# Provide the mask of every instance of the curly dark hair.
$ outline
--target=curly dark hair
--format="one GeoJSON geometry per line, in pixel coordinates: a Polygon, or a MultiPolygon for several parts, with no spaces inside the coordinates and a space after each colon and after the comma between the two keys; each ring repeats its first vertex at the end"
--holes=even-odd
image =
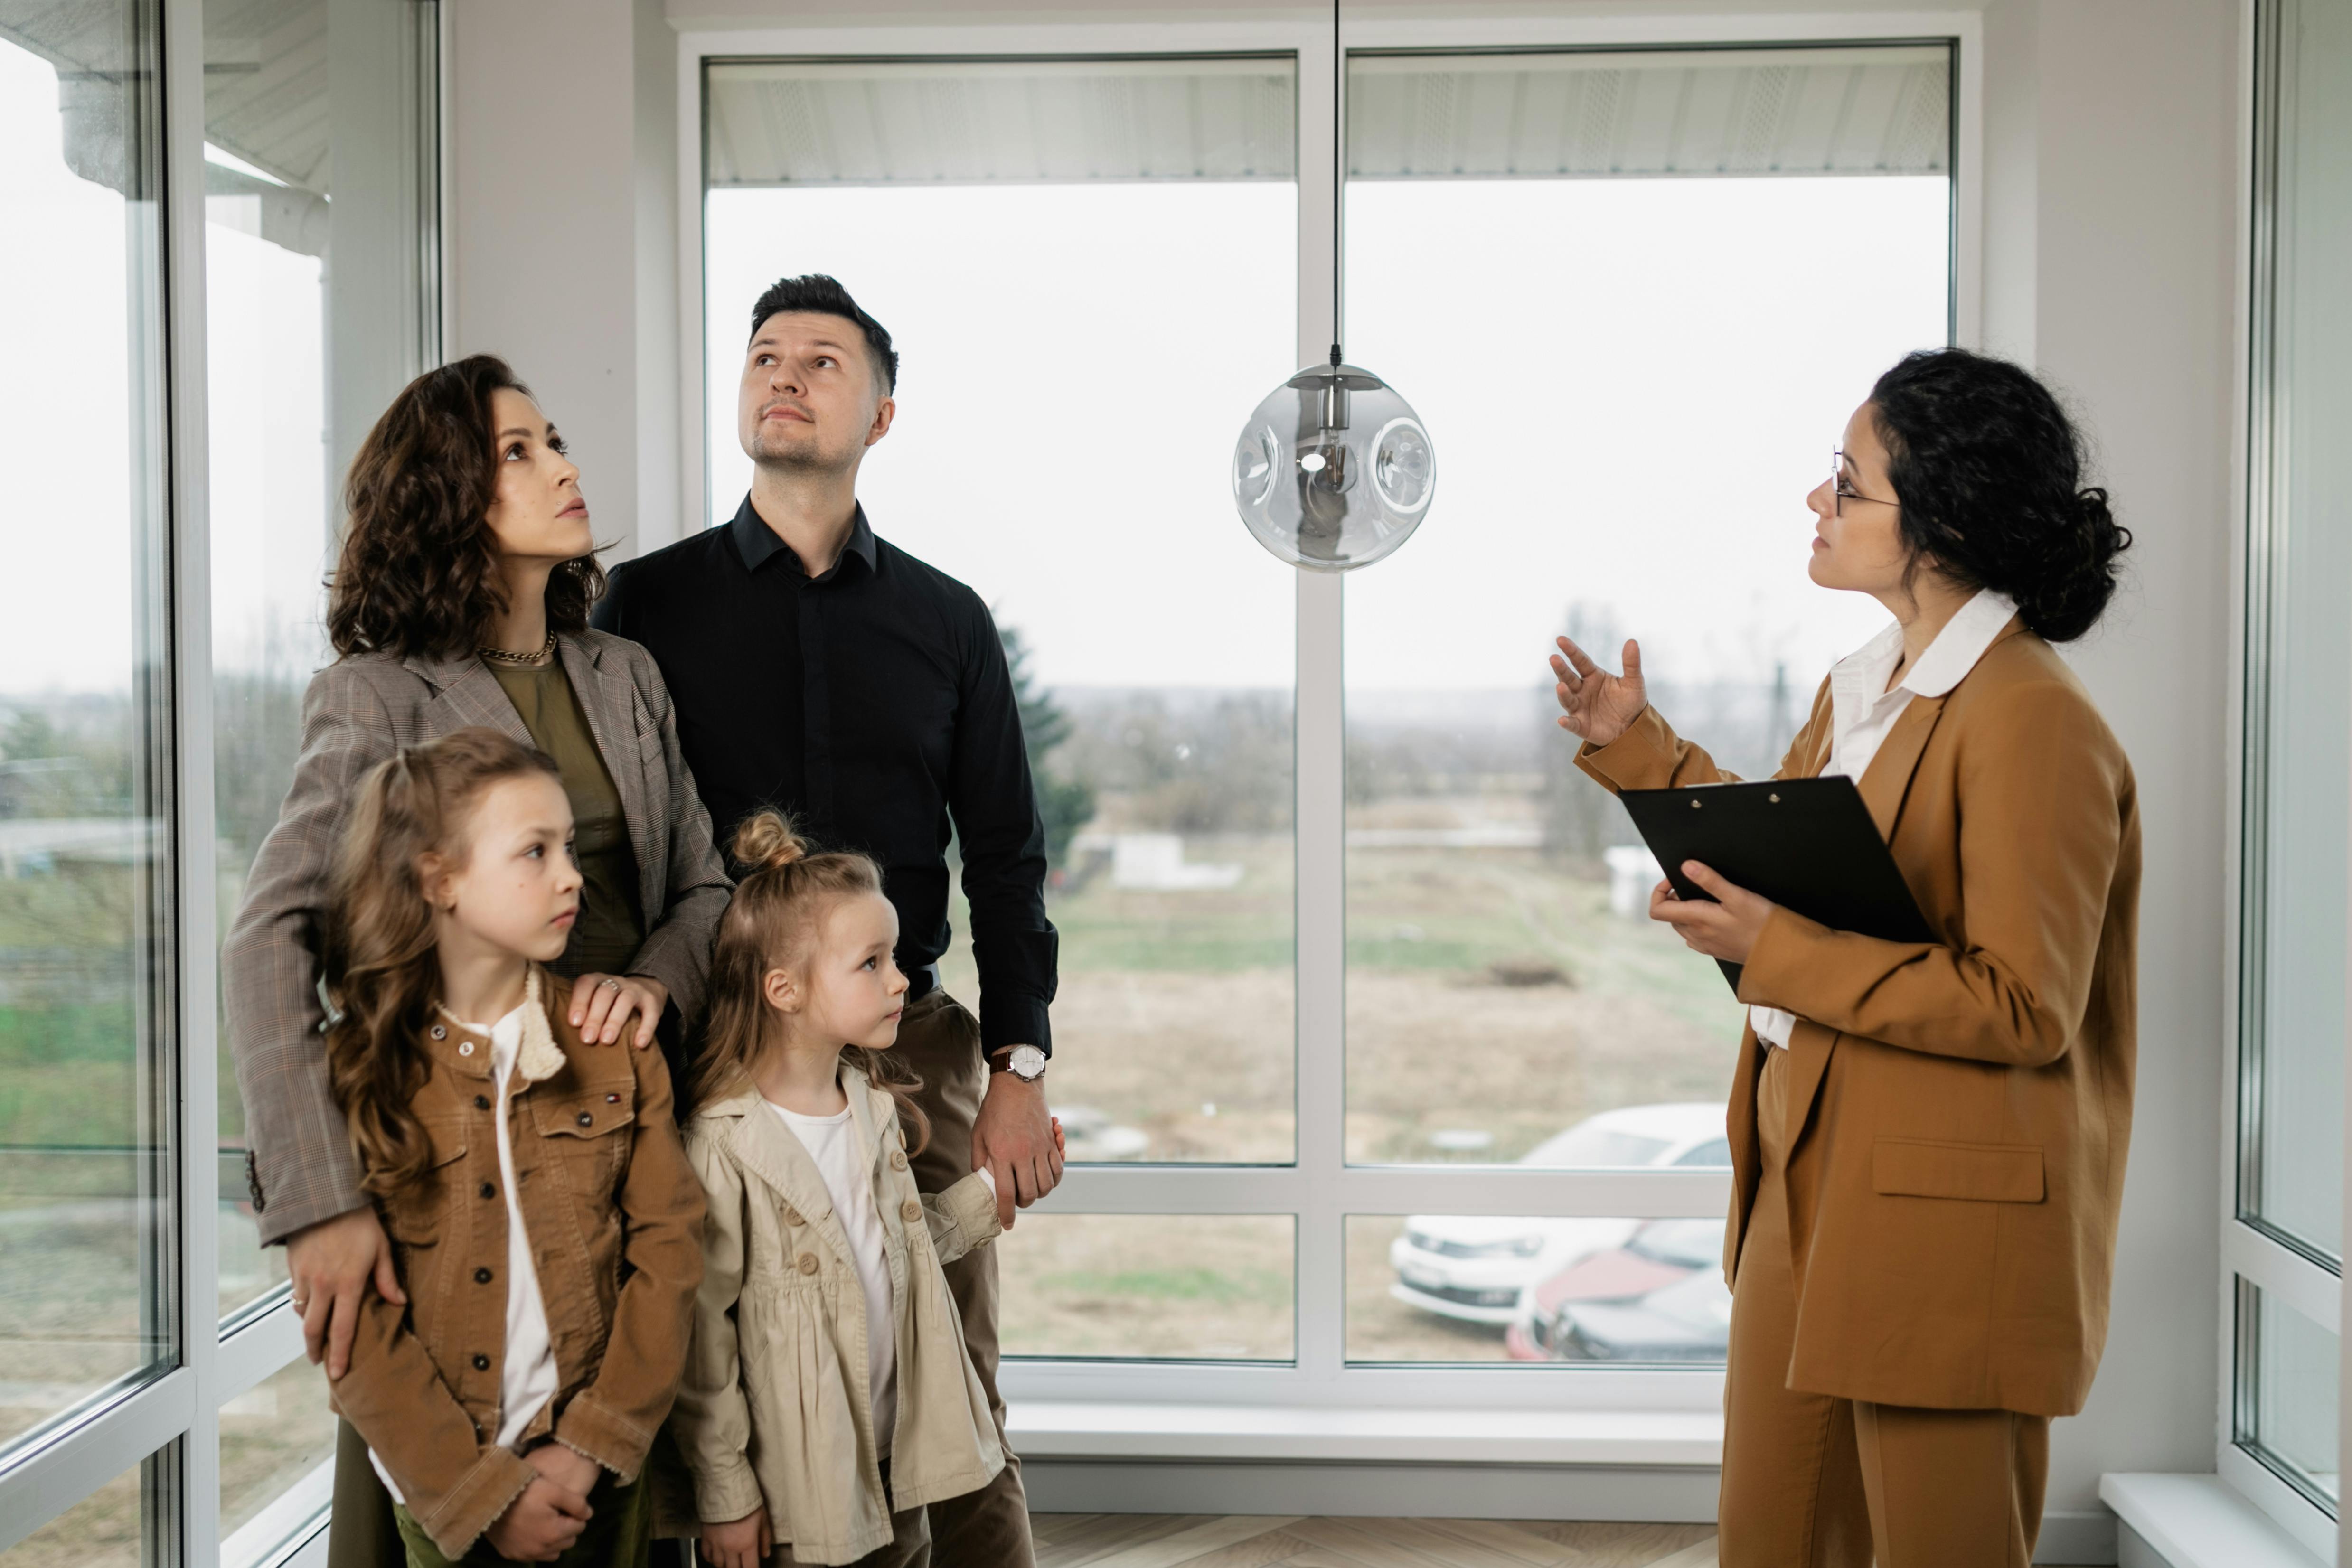
{"type": "Polygon", "coordinates": [[[1916,561],[1927,561],[1963,588],[1996,590],[2016,601],[2025,627],[2053,643],[2078,639],[2097,623],[2118,582],[2117,557],[2133,542],[2130,531],[2115,521],[2105,488],[2079,486],[2084,465],[2084,441],[2053,393],[2026,370],[2008,361],[1956,348],[1912,352],[1877,380],[1870,398],[1876,429],[1887,446],[1902,538],[1916,561]]]}
{"type": "MultiPolygon", "coordinates": [[[[327,623],[332,647],[341,657],[373,652],[441,657],[470,652],[506,607],[496,537],[488,521],[498,477],[490,400],[498,390],[530,391],[499,357],[479,353],[427,371],[401,391],[370,432],[353,459],[345,489],[348,518],[330,591],[327,623]]],[[[544,609],[551,630],[573,633],[586,629],[588,609],[604,591],[604,576],[592,553],[563,563],[549,577],[544,609]]]]}

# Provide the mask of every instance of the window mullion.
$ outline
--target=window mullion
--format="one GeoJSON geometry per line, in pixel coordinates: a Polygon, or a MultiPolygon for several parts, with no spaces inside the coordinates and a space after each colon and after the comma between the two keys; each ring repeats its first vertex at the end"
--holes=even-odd
{"type": "MultiPolygon", "coordinates": [[[[1344,1040],[1344,739],[1342,681],[1342,582],[1337,574],[1298,572],[1296,753],[1297,1161],[1303,1178],[1297,1236],[1297,1300],[1298,1366],[1310,1380],[1336,1377],[1344,1364],[1345,1267],[1341,1177],[1345,1161],[1344,1040]]],[[[1339,195],[1335,178],[1331,42],[1318,31],[1300,36],[1297,95],[1298,283],[1297,336],[1300,363],[1317,362],[1328,345],[1335,305],[1333,213],[1339,195]]]]}
{"type": "Polygon", "coordinates": [[[171,436],[169,491],[173,746],[175,1003],[170,1047],[177,1091],[176,1337],[193,1406],[170,1488],[173,1516],[162,1529],[178,1542],[177,1563],[209,1565],[217,1560],[219,1484],[218,1427],[213,1386],[217,1362],[217,1245],[216,895],[208,484],[204,39],[202,12],[194,6],[163,6],[163,61],[167,389],[171,436]]]}

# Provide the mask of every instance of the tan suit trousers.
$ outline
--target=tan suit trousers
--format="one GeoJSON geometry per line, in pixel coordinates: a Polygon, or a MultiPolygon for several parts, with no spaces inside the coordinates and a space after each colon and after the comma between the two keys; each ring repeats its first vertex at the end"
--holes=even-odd
{"type": "Polygon", "coordinates": [[[1767,1047],[1757,1096],[1762,1179],[1738,1260],[1727,1355],[1725,1445],[1719,1505],[1719,1560],[1724,1568],[2027,1568],[2038,1533],[2047,1474],[2048,1418],[1997,1410],[1941,1410],[1880,1405],[1792,1390],[1786,1385],[1797,1317],[1785,1174],[1788,1051],[1767,1047]]]}
{"type": "MultiPolygon", "coordinates": [[[[997,1388],[1000,1239],[944,1266],[971,1357],[989,1400],[1005,1457],[1004,1468],[988,1487],[929,1505],[930,1561],[938,1568],[1034,1568],[1034,1557],[1020,1462],[1005,1435],[1005,1406],[997,1388]]],[[[924,1081],[917,1099],[931,1124],[929,1144],[912,1162],[912,1172],[922,1193],[940,1193],[970,1173],[972,1132],[990,1076],[976,1019],[943,991],[935,990],[907,1009],[893,1053],[924,1081]]]]}

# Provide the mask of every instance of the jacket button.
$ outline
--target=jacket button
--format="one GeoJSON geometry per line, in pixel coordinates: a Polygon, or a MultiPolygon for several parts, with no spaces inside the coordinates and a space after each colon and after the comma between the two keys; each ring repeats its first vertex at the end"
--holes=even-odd
{"type": "Polygon", "coordinates": [[[814,1274],[820,1267],[818,1259],[813,1254],[803,1254],[798,1262],[798,1270],[804,1274],[814,1274]]]}
{"type": "Polygon", "coordinates": [[[592,1113],[582,1111],[577,1117],[578,1124],[583,1127],[593,1126],[593,1116],[592,1113]]]}
{"type": "Polygon", "coordinates": [[[477,1371],[487,1371],[490,1365],[490,1359],[487,1354],[477,1354],[471,1357],[471,1364],[477,1371]]]}
{"type": "Polygon", "coordinates": [[[924,1212],[919,1200],[909,1199],[903,1203],[901,1209],[902,1218],[910,1224],[920,1220],[924,1212]]]}
{"type": "Polygon", "coordinates": [[[908,1166],[908,1159],[902,1151],[893,1150],[890,1158],[890,1163],[893,1169],[902,1171],[906,1170],[908,1166]]]}
{"type": "Polygon", "coordinates": [[[803,1225],[804,1221],[796,1209],[787,1207],[784,1210],[784,1218],[788,1225],[796,1227],[803,1225]]]}
{"type": "Polygon", "coordinates": [[[486,1181],[479,1186],[479,1196],[484,1199],[490,1199],[496,1197],[496,1188],[492,1183],[486,1181]]]}
{"type": "Polygon", "coordinates": [[[486,1095],[477,1094],[473,1100],[477,1109],[486,1111],[491,1109],[491,1103],[486,1095]]]}
{"type": "Polygon", "coordinates": [[[475,1270],[474,1278],[477,1283],[483,1284],[489,1283],[493,1277],[492,1270],[487,1267],[480,1267],[475,1270]]]}

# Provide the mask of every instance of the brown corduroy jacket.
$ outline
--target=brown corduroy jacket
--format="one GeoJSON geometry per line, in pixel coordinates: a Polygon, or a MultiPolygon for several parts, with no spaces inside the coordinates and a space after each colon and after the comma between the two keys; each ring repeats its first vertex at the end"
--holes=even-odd
{"type": "Polygon", "coordinates": [[[432,1163],[425,1179],[376,1204],[392,1239],[409,1305],[402,1309],[368,1291],[348,1373],[331,1386],[332,1402],[394,1475],[408,1510],[447,1557],[459,1559],[537,1474],[519,1454],[498,1445],[507,1319],[508,1209],[497,1145],[497,1117],[508,1114],[519,1192],[558,1372],[558,1392],[521,1436],[524,1447],[549,1437],[595,1460],[625,1481],[635,1479],[674,1399],[688,1352],[693,1304],[702,1274],[703,1191],[682,1149],[667,1070],[659,1051],[583,1046],[568,1021],[569,983],[535,970],[539,1019],[529,1019],[504,1104],[497,1100],[489,1040],[445,1020],[415,1041],[431,1071],[413,1106],[430,1140],[432,1163]]]}
{"type": "MultiPolygon", "coordinates": [[[[2136,935],[2142,855],[2135,785],[2127,759],[2076,677],[2047,643],[2013,622],[1945,697],[1913,697],[1857,786],[1939,942],[1905,945],[1828,929],[1783,909],[1775,911],[1747,961],[1740,999],[1792,1012],[1788,1178],[1799,1317],[1787,1384],[1803,1391],[1902,1406],[2071,1416],[2084,1405],[2104,1345],[2136,1069],[2136,935]]],[[[1647,709],[1621,737],[1580,752],[1579,766],[1612,790],[1729,781],[1710,758],[1647,709]]],[[[1728,1104],[1735,1186],[1727,1237],[1726,1274],[1733,1279],[1759,1177],[1756,1091],[1762,1053],[1751,1028],[1744,1036],[1728,1104]]],[[[1832,738],[1827,683],[1777,777],[1814,777],[1827,762],[1832,738]]]]}

